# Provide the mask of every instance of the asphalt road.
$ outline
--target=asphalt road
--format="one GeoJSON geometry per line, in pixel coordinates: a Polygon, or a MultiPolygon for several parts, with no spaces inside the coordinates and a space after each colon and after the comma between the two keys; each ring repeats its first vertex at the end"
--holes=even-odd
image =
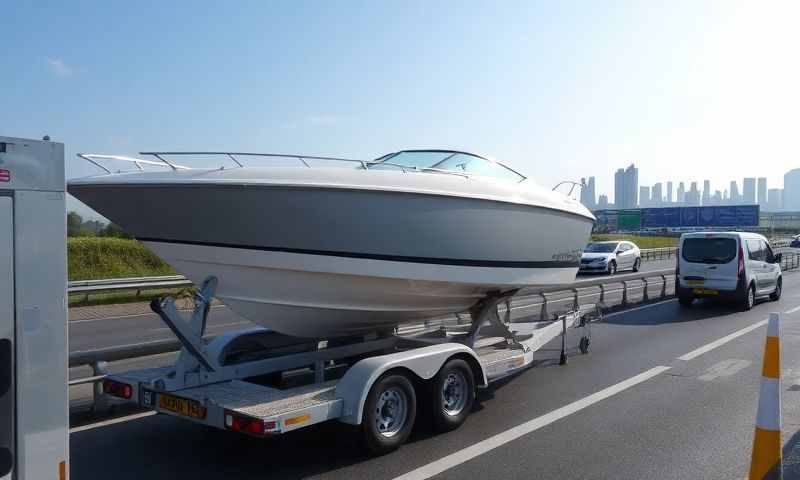
{"type": "Polygon", "coordinates": [[[407,479],[435,478],[692,478],[725,479],[746,477],[753,432],[765,330],[764,326],[743,330],[765,319],[772,310],[786,312],[782,327],[783,419],[787,478],[799,478],[794,465],[800,455],[793,438],[800,424],[800,275],[786,273],[781,302],[764,302],[748,313],[722,305],[700,303],[687,310],[671,300],[616,313],[593,327],[592,351],[586,356],[573,351],[568,366],[556,366],[557,348],[551,344],[539,354],[536,366],[481,393],[479,405],[459,431],[434,436],[426,425],[418,424],[409,443],[398,451],[380,458],[367,458],[359,451],[350,427],[332,422],[266,441],[206,428],[161,414],[74,429],[71,434],[71,478],[104,478],[112,471],[115,478],[157,479],[178,478],[204,479],[295,478],[389,479],[408,474],[407,479]],[[687,354],[737,332],[741,334],[713,345],[704,354],[687,354]]]}

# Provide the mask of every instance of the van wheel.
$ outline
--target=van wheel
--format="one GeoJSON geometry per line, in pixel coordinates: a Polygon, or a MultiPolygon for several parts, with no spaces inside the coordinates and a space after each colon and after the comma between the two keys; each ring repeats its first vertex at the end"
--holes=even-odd
{"type": "Polygon", "coordinates": [[[416,398],[414,388],[410,380],[405,375],[389,373],[374,383],[370,390],[365,403],[361,427],[362,439],[365,447],[372,455],[383,455],[396,449],[405,442],[412,430],[416,416],[416,398]]]}
{"type": "Polygon", "coordinates": [[[744,311],[748,311],[752,309],[755,303],[755,287],[751,284],[748,288],[742,300],[742,308],[744,311]]]}
{"type": "Polygon", "coordinates": [[[616,262],[613,260],[609,262],[607,270],[608,274],[609,275],[613,275],[616,273],[617,269],[616,262]]]}
{"type": "Polygon", "coordinates": [[[780,299],[782,292],[782,278],[779,277],[777,281],[776,286],[774,292],[770,295],[770,299],[773,301],[777,301],[780,299]]]}
{"type": "Polygon", "coordinates": [[[431,381],[432,417],[434,429],[439,432],[454,430],[464,423],[471,411],[475,395],[475,385],[473,372],[470,366],[465,360],[456,358],[448,361],[431,381]]]}
{"type": "Polygon", "coordinates": [[[641,264],[641,258],[636,258],[636,259],[633,266],[633,272],[639,272],[641,264]]]}

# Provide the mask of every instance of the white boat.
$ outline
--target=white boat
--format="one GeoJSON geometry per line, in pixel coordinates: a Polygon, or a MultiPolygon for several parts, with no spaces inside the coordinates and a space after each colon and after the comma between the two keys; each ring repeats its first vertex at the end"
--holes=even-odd
{"type": "Polygon", "coordinates": [[[541,188],[502,163],[471,153],[439,150],[405,150],[369,162],[320,157],[220,152],[148,152],[158,161],[99,155],[79,155],[106,170],[104,174],[69,181],[68,191],[131,234],[177,270],[199,285],[208,276],[218,277],[217,297],[241,316],[279,332],[298,337],[331,337],[388,329],[400,324],[467,310],[488,294],[526,287],[546,287],[573,282],[594,218],[584,206],[567,196],[541,188]],[[175,162],[179,155],[225,155],[236,168],[187,168],[175,162]],[[282,157],[298,159],[298,166],[243,166],[242,159],[282,157]],[[136,161],[136,172],[114,173],[102,164],[104,160],[136,161]],[[168,168],[155,171],[147,169],[156,165],[168,168]]]}

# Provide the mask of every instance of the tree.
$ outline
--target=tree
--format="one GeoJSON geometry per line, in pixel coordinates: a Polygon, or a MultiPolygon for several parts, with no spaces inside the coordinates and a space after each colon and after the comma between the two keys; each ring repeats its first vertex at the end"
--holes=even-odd
{"type": "Polygon", "coordinates": [[[80,236],[82,233],[83,218],[75,211],[72,211],[67,214],[67,236],[80,236]]]}
{"type": "Polygon", "coordinates": [[[128,238],[134,238],[125,232],[117,225],[113,223],[110,223],[98,232],[98,236],[105,237],[128,238]]]}

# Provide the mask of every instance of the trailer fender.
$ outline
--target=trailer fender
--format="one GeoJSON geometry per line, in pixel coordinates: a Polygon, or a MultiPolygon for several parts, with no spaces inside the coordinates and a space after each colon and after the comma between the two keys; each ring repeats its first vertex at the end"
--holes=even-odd
{"type": "Polygon", "coordinates": [[[427,380],[435,376],[447,360],[455,356],[464,356],[468,358],[473,367],[477,366],[480,374],[475,376],[476,385],[484,387],[488,385],[487,376],[481,365],[475,352],[470,348],[464,345],[455,343],[446,343],[423,347],[401,352],[366,358],[361,360],[351,367],[338,383],[336,389],[336,396],[343,400],[343,415],[339,420],[345,423],[356,425],[361,423],[364,405],[368,394],[374,382],[384,373],[395,368],[400,368],[409,370],[422,379],[427,380]]]}

